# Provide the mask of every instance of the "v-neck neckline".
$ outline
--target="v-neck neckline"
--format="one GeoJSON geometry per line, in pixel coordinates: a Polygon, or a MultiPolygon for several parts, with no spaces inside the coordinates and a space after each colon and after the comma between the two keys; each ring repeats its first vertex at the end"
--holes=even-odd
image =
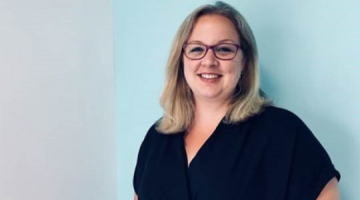
{"type": "Polygon", "coordinates": [[[183,152],[186,169],[188,170],[192,167],[194,162],[200,158],[197,157],[201,156],[202,153],[207,147],[211,141],[213,141],[215,136],[218,135],[215,133],[220,132],[219,130],[221,126],[223,123],[224,118],[222,118],[214,130],[211,134],[205,141],[198,150],[189,163],[188,161],[188,157],[185,144],[185,139],[186,131],[183,131],[181,137],[181,147],[183,152]]]}

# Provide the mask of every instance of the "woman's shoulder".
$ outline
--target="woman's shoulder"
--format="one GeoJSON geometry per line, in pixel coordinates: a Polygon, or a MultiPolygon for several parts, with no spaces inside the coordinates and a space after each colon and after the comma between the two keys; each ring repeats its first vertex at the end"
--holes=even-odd
{"type": "Polygon", "coordinates": [[[272,125],[280,126],[295,127],[304,124],[302,120],[294,113],[286,109],[278,107],[272,106],[268,106],[264,108],[262,112],[260,112],[256,117],[255,115],[256,121],[265,125],[274,126],[272,125]]]}
{"type": "Polygon", "coordinates": [[[161,134],[158,130],[157,132],[157,122],[159,121],[157,121],[151,125],[148,129],[145,136],[143,143],[150,143],[155,141],[153,140],[157,140],[161,134]]]}
{"type": "Polygon", "coordinates": [[[288,144],[293,144],[306,145],[309,140],[313,142],[309,142],[315,145],[319,144],[315,136],[306,124],[297,115],[290,111],[286,109],[273,106],[269,106],[256,116],[253,117],[251,125],[251,130],[253,134],[258,135],[258,137],[262,137],[274,142],[282,141],[288,144]]]}
{"type": "Polygon", "coordinates": [[[174,136],[179,135],[177,134],[165,134],[159,131],[157,128],[160,119],[155,122],[151,125],[147,131],[143,141],[143,146],[149,145],[153,146],[157,143],[168,139],[174,136]]]}
{"type": "Polygon", "coordinates": [[[271,167],[271,170],[278,170],[279,172],[274,174],[287,175],[286,179],[291,186],[289,190],[289,198],[303,196],[307,199],[315,199],[320,193],[322,189],[334,176],[339,180],[341,175],[335,168],[330,158],[325,149],[309,128],[297,115],[290,111],[285,109],[272,106],[269,106],[256,116],[252,117],[254,122],[251,126],[251,134],[253,135],[250,146],[254,146],[262,142],[265,156],[261,155],[265,160],[262,162],[271,167]],[[273,165],[280,162],[278,169],[273,165]],[[284,172],[287,170],[288,174],[284,172]]]}
{"type": "Polygon", "coordinates": [[[155,148],[158,146],[160,133],[156,130],[156,121],[154,124],[149,127],[141,143],[140,148],[138,154],[138,162],[142,162],[145,160],[143,159],[148,159],[149,155],[151,155],[154,150],[155,152],[155,148]]]}
{"type": "Polygon", "coordinates": [[[264,117],[266,117],[278,119],[295,120],[299,120],[299,118],[296,114],[291,111],[288,110],[284,108],[278,107],[272,105],[270,106],[265,107],[261,113],[258,114],[261,115],[264,117]]]}

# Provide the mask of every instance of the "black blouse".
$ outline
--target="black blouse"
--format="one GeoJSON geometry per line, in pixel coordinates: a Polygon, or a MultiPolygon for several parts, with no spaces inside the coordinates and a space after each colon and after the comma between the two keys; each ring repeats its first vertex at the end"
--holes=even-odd
{"type": "Polygon", "coordinates": [[[289,111],[271,106],[266,108],[262,113],[252,117],[244,122],[237,124],[228,124],[221,121],[215,130],[201,148],[188,166],[184,142],[184,132],[168,135],[157,132],[154,124],[149,130],[140,148],[134,176],[134,188],[139,200],[279,200],[315,200],[328,182],[334,177],[340,180],[340,174],[334,167],[326,151],[305,124],[295,115],[289,111]]]}

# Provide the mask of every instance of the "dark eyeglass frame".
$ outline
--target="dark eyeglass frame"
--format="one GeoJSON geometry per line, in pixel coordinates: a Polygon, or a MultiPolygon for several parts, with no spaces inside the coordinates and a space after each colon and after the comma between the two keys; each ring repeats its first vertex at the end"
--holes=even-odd
{"type": "Polygon", "coordinates": [[[192,60],[199,60],[205,57],[205,56],[208,52],[209,49],[212,49],[213,53],[213,54],[217,59],[222,60],[231,60],[235,58],[237,54],[239,49],[240,49],[244,51],[245,50],[243,46],[241,44],[227,43],[221,43],[214,45],[208,45],[196,43],[184,43],[182,47],[184,55],[189,59],[192,60]],[[217,46],[221,46],[219,45],[234,45],[236,48],[235,52],[233,57],[231,58],[223,59],[225,58],[219,58],[214,50],[217,46]],[[188,45],[192,45],[195,44],[203,46],[206,48],[205,52],[202,57],[194,59],[195,58],[191,58],[186,54],[186,50],[185,50],[188,45]]]}

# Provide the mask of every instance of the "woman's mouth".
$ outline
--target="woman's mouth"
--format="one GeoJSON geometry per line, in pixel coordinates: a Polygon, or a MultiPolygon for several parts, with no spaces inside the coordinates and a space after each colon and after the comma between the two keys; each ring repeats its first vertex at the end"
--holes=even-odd
{"type": "Polygon", "coordinates": [[[200,74],[200,75],[202,78],[211,79],[219,78],[221,76],[217,74],[200,74]]]}
{"type": "Polygon", "coordinates": [[[209,73],[202,73],[197,75],[201,78],[201,80],[208,82],[214,82],[223,76],[219,74],[209,73]]]}

